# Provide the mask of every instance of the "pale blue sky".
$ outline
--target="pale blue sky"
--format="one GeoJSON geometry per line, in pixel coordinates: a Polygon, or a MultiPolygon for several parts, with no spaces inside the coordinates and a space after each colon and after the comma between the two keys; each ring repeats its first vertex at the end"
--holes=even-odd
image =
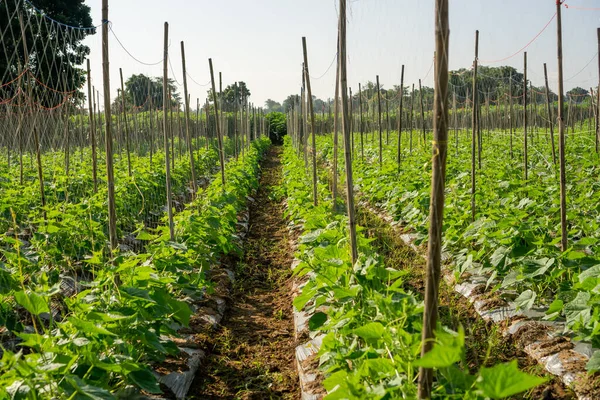
{"type": "MultiPolygon", "coordinates": [[[[252,92],[251,101],[261,106],[268,97],[280,102],[288,95],[299,92],[302,56],[301,36],[307,36],[310,72],[313,77],[319,77],[327,70],[335,54],[337,27],[337,0],[229,0],[211,1],[111,0],[109,14],[115,33],[133,55],[143,61],[153,63],[162,59],[163,22],[170,22],[171,60],[176,79],[182,83],[179,41],[185,40],[188,72],[200,85],[209,82],[208,58],[212,57],[216,70],[223,73],[224,86],[236,80],[244,80],[252,92]]],[[[409,85],[424,77],[424,85],[433,86],[433,73],[427,73],[432,63],[434,43],[433,14],[433,0],[350,0],[348,19],[348,69],[350,86],[357,92],[359,83],[374,79],[378,73],[384,88],[400,82],[400,65],[405,64],[405,83],[409,85]]],[[[542,29],[555,13],[555,0],[450,0],[450,69],[471,66],[473,58],[474,30],[480,29],[480,60],[497,60],[512,54],[524,46],[542,29]]],[[[581,10],[574,7],[600,8],[600,0],[568,0],[569,9],[563,8],[563,27],[565,80],[576,74],[597,54],[596,28],[600,26],[600,10],[581,10]]],[[[555,20],[528,49],[528,75],[535,85],[543,85],[543,61],[548,63],[551,87],[556,91],[556,25],[555,20]]],[[[126,77],[134,73],[162,76],[162,65],[146,66],[138,64],[125,53],[111,34],[111,85],[114,96],[118,83],[118,68],[122,67],[126,77]]],[[[598,63],[596,57],[580,74],[565,83],[566,88],[596,86],[598,81],[598,63]]],[[[101,34],[86,39],[92,50],[92,79],[97,88],[101,86],[101,34]]],[[[333,67],[320,79],[312,80],[313,94],[325,99],[333,96],[335,75],[333,67]]],[[[101,21],[101,0],[85,0],[91,8],[95,25],[101,21]]],[[[200,86],[190,81],[189,86],[194,105],[196,96],[204,100],[208,86],[200,86]]],[[[523,55],[519,54],[505,62],[492,65],[511,65],[522,71],[523,55]]]]}

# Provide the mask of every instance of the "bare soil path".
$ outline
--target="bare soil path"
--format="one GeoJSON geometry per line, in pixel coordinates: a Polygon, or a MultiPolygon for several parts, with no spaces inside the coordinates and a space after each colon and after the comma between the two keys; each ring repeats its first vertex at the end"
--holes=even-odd
{"type": "Polygon", "coordinates": [[[237,261],[236,280],[221,327],[201,337],[201,348],[208,350],[209,354],[199,369],[189,394],[190,399],[298,399],[300,395],[294,354],[295,350],[291,290],[291,269],[292,255],[282,200],[273,189],[280,184],[282,171],[280,159],[282,148],[273,145],[263,161],[261,183],[254,202],[250,202],[250,229],[244,247],[244,255],[237,261]]]}

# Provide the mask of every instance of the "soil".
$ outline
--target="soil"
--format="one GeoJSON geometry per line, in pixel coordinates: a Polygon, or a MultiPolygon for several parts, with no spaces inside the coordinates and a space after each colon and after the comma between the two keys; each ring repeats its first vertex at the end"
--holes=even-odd
{"type": "Polygon", "coordinates": [[[244,253],[238,261],[235,270],[236,279],[221,325],[213,331],[196,336],[201,348],[207,350],[208,356],[203,361],[188,395],[189,399],[300,399],[299,382],[296,369],[294,329],[293,325],[291,268],[292,255],[282,200],[272,188],[280,184],[282,171],[280,161],[282,147],[274,146],[269,151],[263,163],[261,182],[255,200],[250,202],[250,230],[244,246],[244,253]]]}

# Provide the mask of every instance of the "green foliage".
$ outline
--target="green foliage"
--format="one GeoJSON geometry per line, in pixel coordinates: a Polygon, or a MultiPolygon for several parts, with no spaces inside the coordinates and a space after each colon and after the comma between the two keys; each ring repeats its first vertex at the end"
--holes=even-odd
{"type": "Polygon", "coordinates": [[[269,132],[269,136],[272,142],[278,144],[283,144],[283,138],[287,133],[287,121],[286,114],[279,112],[271,112],[264,117],[268,120],[269,132]]]}
{"type": "MultiPolygon", "coordinates": [[[[176,240],[171,242],[162,209],[163,198],[157,195],[157,204],[152,204],[150,192],[164,185],[164,175],[143,156],[135,165],[135,178],[119,177],[118,181],[132,186],[122,192],[117,184],[120,225],[122,229],[136,229],[138,237],[146,242],[141,251],[105,252],[105,223],[106,217],[105,192],[99,191],[98,195],[75,191],[68,200],[56,193],[48,198],[48,221],[39,218],[39,209],[31,210],[31,220],[25,208],[15,212],[11,230],[5,229],[0,237],[0,281],[3,285],[0,296],[0,321],[20,342],[21,352],[4,349],[0,363],[0,399],[92,398],[97,399],[129,398],[133,390],[160,393],[160,388],[149,366],[179,352],[171,338],[178,327],[188,326],[192,312],[188,299],[200,299],[207,286],[205,275],[208,267],[217,264],[220,256],[237,250],[236,233],[237,214],[242,209],[251,190],[257,187],[260,157],[270,143],[267,139],[253,142],[243,159],[229,161],[226,166],[227,182],[224,188],[216,178],[189,204],[175,215],[176,240]],[[163,215],[162,222],[155,228],[144,226],[137,209],[126,206],[142,192],[148,200],[147,207],[163,215]],[[78,288],[71,295],[61,289],[70,282],[78,288]],[[19,238],[26,228],[31,235],[30,243],[19,238]]],[[[216,159],[214,150],[202,150],[197,153],[200,168],[212,175],[216,159]]],[[[179,160],[173,172],[175,188],[185,187],[184,160],[179,160]]],[[[23,204],[33,204],[37,198],[35,189],[25,190],[37,182],[27,180],[22,193],[29,196],[23,204]]],[[[162,159],[155,154],[156,163],[162,159]]]]}
{"type": "MultiPolygon", "coordinates": [[[[284,158],[284,187],[287,194],[287,213],[293,225],[302,224],[302,232],[296,257],[301,260],[294,273],[299,276],[308,276],[307,282],[294,301],[294,308],[316,313],[309,320],[311,336],[319,333],[324,335],[319,353],[320,368],[325,375],[324,386],[327,391],[326,399],[412,399],[417,397],[417,372],[420,365],[435,368],[437,376],[432,399],[479,399],[508,397],[539,385],[544,380],[519,371],[514,362],[472,372],[465,369],[464,332],[453,332],[439,327],[433,349],[428,355],[420,359],[422,315],[422,303],[412,294],[403,289],[403,272],[384,264],[382,259],[372,248],[359,227],[357,235],[359,260],[353,265],[351,260],[346,216],[332,213],[332,204],[325,173],[320,175],[318,184],[319,206],[313,206],[310,179],[305,170],[303,160],[291,145],[291,140],[287,137],[284,158]]],[[[320,150],[327,152],[327,145],[321,141],[320,150]]]]}

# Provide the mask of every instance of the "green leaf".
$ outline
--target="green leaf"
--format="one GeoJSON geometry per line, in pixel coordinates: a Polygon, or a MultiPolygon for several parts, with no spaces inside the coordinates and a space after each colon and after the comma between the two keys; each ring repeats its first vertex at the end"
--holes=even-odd
{"type": "Polygon", "coordinates": [[[34,292],[28,294],[23,291],[19,291],[14,294],[16,302],[23,307],[33,315],[38,316],[43,313],[47,313],[50,312],[47,302],[45,298],[39,295],[34,292]]]}
{"type": "Polygon", "coordinates": [[[477,382],[478,389],[481,390],[483,396],[495,399],[499,399],[509,397],[533,388],[545,382],[545,378],[530,375],[520,371],[516,359],[508,363],[500,364],[490,368],[481,368],[479,374],[479,378],[477,382]]]}
{"type": "Polygon", "coordinates": [[[444,368],[449,367],[461,360],[463,350],[459,347],[450,347],[435,343],[431,350],[422,357],[414,362],[413,365],[415,366],[427,368],[444,368]]]}
{"type": "Polygon", "coordinates": [[[587,269],[579,274],[579,282],[582,283],[587,279],[590,278],[598,279],[600,276],[600,263],[599,265],[595,265],[587,269]]]}
{"type": "Polygon", "coordinates": [[[517,309],[521,309],[530,310],[533,306],[535,302],[537,295],[534,291],[531,290],[527,290],[523,292],[515,299],[515,304],[517,305],[517,309]]]}
{"type": "Polygon", "coordinates": [[[308,322],[309,328],[312,332],[313,331],[321,327],[327,320],[327,314],[326,314],[322,312],[318,312],[311,316],[311,317],[308,322]]]}
{"type": "Polygon", "coordinates": [[[79,396],[75,398],[81,399],[104,400],[113,400],[116,398],[110,392],[105,389],[98,387],[90,385],[85,382],[77,376],[67,376],[66,379],[73,387],[79,396]]]}
{"type": "Polygon", "coordinates": [[[162,393],[158,383],[155,377],[151,372],[146,369],[142,370],[134,371],[128,374],[128,378],[136,385],[143,390],[153,394],[158,394],[162,393]]]}
{"type": "Polygon", "coordinates": [[[499,246],[494,252],[490,258],[490,263],[496,268],[502,265],[506,257],[510,251],[511,250],[503,246],[499,246]]]}
{"type": "Polygon", "coordinates": [[[565,315],[567,318],[567,323],[570,325],[577,322],[582,322],[583,324],[587,324],[591,317],[591,310],[588,305],[591,295],[587,292],[578,292],[577,296],[570,302],[564,305],[564,311],[565,315]]]}
{"type": "Polygon", "coordinates": [[[599,371],[600,371],[600,351],[595,351],[590,359],[586,365],[586,369],[589,373],[593,373],[599,371]]]}
{"type": "Polygon", "coordinates": [[[381,338],[385,331],[385,327],[381,323],[377,322],[373,322],[352,330],[352,332],[366,341],[375,341],[381,338]]]}
{"type": "Polygon", "coordinates": [[[71,323],[81,331],[90,334],[95,334],[113,336],[117,336],[111,332],[99,325],[97,325],[92,322],[87,321],[74,317],[70,317],[69,320],[71,323]]]}

